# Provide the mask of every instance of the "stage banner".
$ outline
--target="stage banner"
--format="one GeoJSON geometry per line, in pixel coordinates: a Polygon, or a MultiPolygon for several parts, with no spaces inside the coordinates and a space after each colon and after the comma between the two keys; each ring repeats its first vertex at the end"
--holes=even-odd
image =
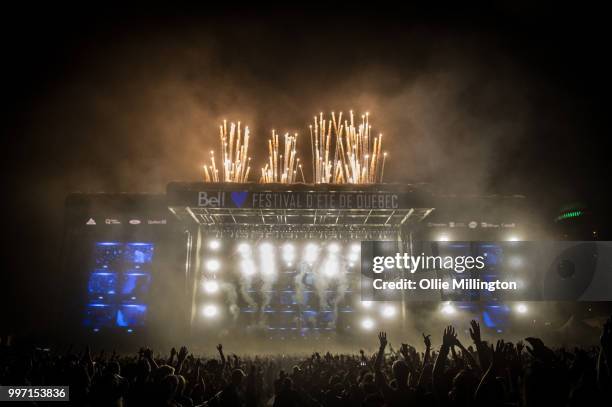
{"type": "Polygon", "coordinates": [[[221,190],[212,188],[196,190],[192,189],[168,188],[168,200],[169,206],[215,209],[231,208],[246,209],[268,209],[311,210],[333,209],[348,210],[392,210],[419,207],[424,203],[412,192],[374,191],[359,191],[339,190],[335,191],[307,190],[267,190],[221,190]]]}

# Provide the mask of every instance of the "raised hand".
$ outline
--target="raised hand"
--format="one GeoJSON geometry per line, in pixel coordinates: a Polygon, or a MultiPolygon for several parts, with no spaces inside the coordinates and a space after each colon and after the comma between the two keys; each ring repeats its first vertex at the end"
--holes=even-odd
{"type": "Polygon", "coordinates": [[[526,347],[527,350],[534,358],[549,362],[554,359],[554,352],[550,349],[546,347],[541,339],[533,337],[529,337],[524,340],[532,346],[530,347],[526,347]]]}
{"type": "Polygon", "coordinates": [[[423,332],[423,337],[424,343],[427,349],[430,349],[431,347],[431,338],[430,340],[431,335],[425,335],[423,332]]]}
{"type": "Polygon", "coordinates": [[[223,348],[222,344],[218,344],[216,348],[217,349],[219,353],[222,353],[223,352],[223,348]]]}
{"type": "Polygon", "coordinates": [[[519,340],[516,344],[516,351],[517,355],[520,355],[525,346],[524,345],[523,341],[521,341],[519,340]]]}
{"type": "Polygon", "coordinates": [[[444,331],[443,336],[443,345],[446,347],[450,347],[456,344],[457,336],[454,327],[449,325],[444,331]]]}
{"type": "Polygon", "coordinates": [[[380,348],[383,349],[385,348],[388,342],[387,341],[387,337],[386,332],[381,332],[383,331],[379,332],[378,337],[380,345],[380,348]]]}
{"type": "Polygon", "coordinates": [[[188,351],[186,347],[184,346],[182,346],[179,351],[178,354],[178,359],[179,361],[183,361],[187,355],[188,353],[188,351]]]}
{"type": "Polygon", "coordinates": [[[494,348],[491,344],[491,366],[495,369],[502,367],[505,361],[505,344],[503,340],[498,340],[494,348]]]}
{"type": "Polygon", "coordinates": [[[478,322],[474,320],[471,320],[470,323],[470,330],[469,328],[470,335],[472,339],[475,344],[479,344],[481,341],[481,335],[480,326],[478,322]]]}

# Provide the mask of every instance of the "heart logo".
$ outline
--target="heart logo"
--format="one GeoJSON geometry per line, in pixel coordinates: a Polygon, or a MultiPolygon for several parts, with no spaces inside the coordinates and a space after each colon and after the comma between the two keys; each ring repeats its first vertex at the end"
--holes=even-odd
{"type": "Polygon", "coordinates": [[[248,196],[248,191],[244,191],[240,192],[232,192],[231,194],[231,198],[234,203],[236,207],[241,208],[245,201],[248,196]]]}

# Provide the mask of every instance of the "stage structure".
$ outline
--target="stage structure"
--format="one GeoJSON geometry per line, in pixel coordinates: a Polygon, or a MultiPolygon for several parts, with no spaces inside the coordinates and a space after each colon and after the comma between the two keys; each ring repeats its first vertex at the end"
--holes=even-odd
{"type": "MultiPolygon", "coordinates": [[[[362,241],[382,240],[395,242],[399,250],[410,252],[419,241],[524,240],[528,238],[526,225],[531,222],[525,214],[523,197],[445,195],[427,185],[383,184],[269,184],[207,182],[203,183],[169,183],[165,195],[121,194],[73,194],[67,201],[67,218],[64,260],[72,293],[65,324],[83,326],[90,335],[157,335],[161,332],[201,339],[247,335],[264,339],[352,338],[364,330],[404,328],[409,312],[416,312],[415,303],[404,301],[361,301],[360,249],[362,241]]],[[[465,304],[469,312],[483,312],[479,305],[465,304]]],[[[494,329],[497,323],[492,307],[489,322],[494,329]]]]}
{"type": "MultiPolygon", "coordinates": [[[[183,223],[189,225],[189,271],[192,330],[200,335],[210,331],[243,329],[255,335],[289,337],[346,334],[362,323],[359,285],[360,267],[360,242],[367,240],[392,240],[403,246],[408,244],[411,231],[434,211],[423,186],[405,185],[383,185],[227,184],[169,184],[167,197],[170,211],[183,223]]],[[[386,314],[400,314],[401,306],[387,304],[386,314]]]]}

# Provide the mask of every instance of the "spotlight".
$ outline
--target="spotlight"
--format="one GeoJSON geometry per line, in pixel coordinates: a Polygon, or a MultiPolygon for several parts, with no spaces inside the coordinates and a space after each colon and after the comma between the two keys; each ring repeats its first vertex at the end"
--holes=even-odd
{"type": "Polygon", "coordinates": [[[306,262],[309,264],[311,264],[315,262],[318,256],[318,249],[317,245],[313,243],[310,243],[306,245],[305,249],[305,253],[304,257],[306,262]]]}
{"type": "Polygon", "coordinates": [[[249,243],[243,242],[238,245],[238,251],[241,255],[245,256],[249,254],[250,254],[251,250],[249,243]]]}
{"type": "Polygon", "coordinates": [[[272,244],[268,242],[265,242],[260,245],[260,251],[263,252],[270,252],[274,249],[273,248],[272,244]]]}
{"type": "Polygon", "coordinates": [[[386,305],[382,308],[381,312],[382,316],[386,318],[390,318],[396,315],[396,309],[394,306],[390,305],[386,305]]]}
{"type": "Polygon", "coordinates": [[[446,303],[441,309],[442,314],[451,315],[456,313],[456,309],[455,308],[452,304],[448,303],[446,303]]]}
{"type": "Polygon", "coordinates": [[[363,300],[365,301],[361,301],[361,306],[364,308],[368,309],[372,307],[373,303],[373,301],[363,300]]]}
{"type": "Polygon", "coordinates": [[[373,329],[374,325],[375,325],[373,320],[370,318],[366,318],[361,321],[361,327],[366,330],[370,330],[373,329]]]}
{"type": "Polygon", "coordinates": [[[219,249],[221,245],[220,241],[215,239],[216,240],[210,240],[208,244],[208,246],[211,250],[215,250],[219,249]]]}
{"type": "Polygon", "coordinates": [[[209,280],[204,282],[204,291],[210,294],[216,293],[219,289],[219,285],[216,281],[212,280],[209,280]]]}
{"type": "Polygon", "coordinates": [[[351,246],[351,251],[356,253],[360,252],[361,248],[361,244],[359,243],[353,243],[351,246]]]}
{"type": "Polygon", "coordinates": [[[202,310],[204,317],[209,318],[213,318],[217,316],[218,314],[218,310],[217,306],[213,305],[205,305],[202,310]]]}
{"type": "Polygon", "coordinates": [[[295,249],[293,245],[289,243],[285,243],[287,244],[283,245],[282,252],[283,259],[287,264],[288,262],[288,266],[291,266],[291,262],[294,260],[295,256],[295,249]]]}
{"type": "Polygon", "coordinates": [[[523,314],[527,313],[528,309],[528,307],[524,304],[517,304],[515,310],[516,308],[516,312],[520,313],[518,314],[523,314]]]}
{"type": "Polygon", "coordinates": [[[508,241],[515,242],[519,241],[521,240],[519,236],[515,235],[509,235],[506,240],[508,241]]]}
{"type": "Polygon", "coordinates": [[[211,259],[206,262],[206,269],[211,272],[217,272],[220,268],[220,263],[219,261],[215,259],[211,259]]]}
{"type": "Polygon", "coordinates": [[[331,278],[337,275],[339,271],[339,265],[337,259],[333,258],[326,260],[323,269],[324,274],[328,277],[331,278]]]}
{"type": "Polygon", "coordinates": [[[256,271],[254,262],[252,260],[244,259],[240,262],[240,269],[241,273],[245,276],[250,276],[254,275],[256,271]]]}
{"type": "Polygon", "coordinates": [[[436,239],[437,241],[446,242],[450,240],[450,238],[448,234],[443,233],[439,235],[438,235],[436,239]]]}
{"type": "Polygon", "coordinates": [[[331,253],[338,253],[338,252],[340,249],[339,245],[336,243],[330,243],[328,246],[328,251],[331,253]]]}
{"type": "Polygon", "coordinates": [[[355,262],[359,260],[359,254],[356,252],[351,252],[348,257],[351,262],[355,262]]]}

